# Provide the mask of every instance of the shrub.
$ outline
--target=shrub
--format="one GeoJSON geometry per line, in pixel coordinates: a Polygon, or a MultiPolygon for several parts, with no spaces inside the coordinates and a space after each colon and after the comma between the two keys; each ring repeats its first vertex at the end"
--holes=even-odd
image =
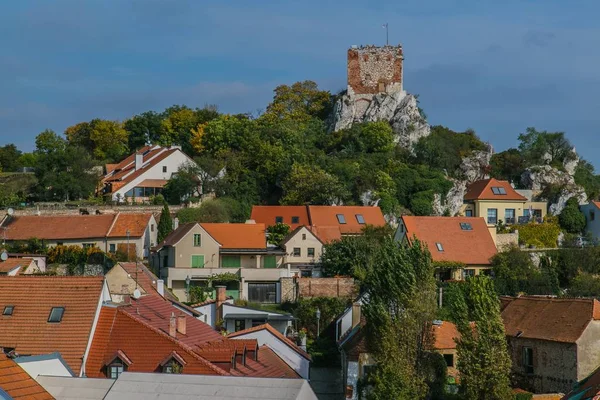
{"type": "Polygon", "coordinates": [[[562,228],[569,233],[578,233],[582,232],[586,225],[585,215],[579,210],[579,206],[578,202],[576,198],[572,198],[567,201],[567,203],[565,207],[560,214],[558,219],[561,228],[562,228]]]}
{"type": "Polygon", "coordinates": [[[538,248],[556,248],[559,234],[560,234],[560,226],[555,222],[551,220],[540,224],[536,223],[531,223],[518,226],[519,234],[519,242],[527,246],[534,246],[538,248]]]}

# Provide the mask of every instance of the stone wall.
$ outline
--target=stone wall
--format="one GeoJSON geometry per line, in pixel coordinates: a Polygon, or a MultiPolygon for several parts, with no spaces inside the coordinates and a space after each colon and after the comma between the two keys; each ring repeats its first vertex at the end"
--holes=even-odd
{"type": "MultiPolygon", "coordinates": [[[[19,216],[36,215],[77,215],[81,213],[81,210],[86,210],[90,215],[94,214],[98,211],[103,214],[128,213],[152,213],[159,214],[162,210],[163,206],[153,205],[123,205],[119,206],[111,205],[97,205],[74,207],[67,207],[61,203],[57,203],[55,204],[43,204],[33,207],[21,209],[15,209],[15,215],[19,216]]],[[[182,208],[185,208],[182,206],[175,205],[173,206],[169,206],[171,213],[175,213],[182,208]]]]}
{"type": "Polygon", "coordinates": [[[296,301],[296,286],[294,282],[294,278],[290,277],[280,277],[281,293],[281,302],[288,302],[286,301],[292,302],[296,301]]]}
{"type": "Polygon", "coordinates": [[[300,298],[323,297],[330,297],[355,298],[358,294],[358,287],[354,282],[354,278],[297,278],[297,294],[300,298]]]}
{"type": "Polygon", "coordinates": [[[386,46],[382,47],[370,46],[354,47],[348,50],[348,91],[357,94],[373,94],[385,92],[390,93],[402,91],[402,79],[403,57],[402,45],[396,46],[386,46]]]}
{"type": "Polygon", "coordinates": [[[499,252],[507,250],[514,246],[518,246],[519,235],[517,230],[512,233],[496,234],[496,247],[499,252]]]}

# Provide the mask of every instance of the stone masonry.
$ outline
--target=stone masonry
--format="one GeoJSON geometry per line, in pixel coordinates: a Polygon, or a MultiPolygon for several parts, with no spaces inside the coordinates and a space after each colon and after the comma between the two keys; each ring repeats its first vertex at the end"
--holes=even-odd
{"type": "Polygon", "coordinates": [[[348,50],[348,92],[352,92],[357,95],[369,94],[402,92],[402,86],[403,56],[402,45],[385,47],[369,46],[353,47],[348,50]]]}

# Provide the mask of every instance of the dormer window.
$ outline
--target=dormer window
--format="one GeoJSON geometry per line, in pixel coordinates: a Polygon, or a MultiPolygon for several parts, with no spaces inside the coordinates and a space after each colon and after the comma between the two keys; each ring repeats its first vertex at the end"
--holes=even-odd
{"type": "Polygon", "coordinates": [[[278,223],[283,223],[283,217],[281,216],[276,216],[275,218],[275,222],[278,223]]]}
{"type": "Polygon", "coordinates": [[[113,379],[117,379],[122,372],[127,371],[128,367],[133,363],[123,351],[119,350],[110,358],[111,362],[106,363],[106,374],[108,378],[113,379]]]}
{"type": "Polygon", "coordinates": [[[441,252],[445,251],[444,250],[443,247],[441,243],[437,242],[436,245],[437,250],[441,252]]]}
{"type": "Polygon", "coordinates": [[[6,316],[11,316],[13,315],[14,307],[13,305],[8,305],[4,308],[2,316],[3,315],[6,316]]]}
{"type": "Polygon", "coordinates": [[[51,310],[48,320],[48,322],[53,323],[59,323],[63,320],[62,319],[65,309],[64,307],[53,307],[51,310]]]}
{"type": "Polygon", "coordinates": [[[345,216],[342,214],[337,214],[336,216],[339,223],[342,224],[346,224],[345,216]]]}
{"type": "Polygon", "coordinates": [[[491,187],[493,194],[498,195],[505,195],[507,194],[505,188],[503,187],[491,187]]]}
{"type": "Polygon", "coordinates": [[[163,360],[160,364],[163,373],[172,374],[179,374],[183,373],[183,369],[186,363],[185,361],[177,352],[173,351],[163,360]]]}

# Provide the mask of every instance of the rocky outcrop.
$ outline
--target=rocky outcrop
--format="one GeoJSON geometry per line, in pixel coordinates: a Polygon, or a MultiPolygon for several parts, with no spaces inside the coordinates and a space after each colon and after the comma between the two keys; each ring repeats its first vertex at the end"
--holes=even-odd
{"type": "Polygon", "coordinates": [[[388,121],[395,134],[395,142],[401,146],[410,149],[421,138],[430,135],[430,127],[419,111],[416,97],[403,91],[391,93],[380,93],[372,95],[356,95],[350,90],[335,103],[330,126],[331,130],[336,131],[349,128],[355,123],[381,121],[388,121]]]}
{"type": "Polygon", "coordinates": [[[563,164],[566,173],[572,176],[574,175],[577,167],[579,163],[580,159],[577,153],[576,152],[575,148],[573,148],[572,147],[570,156],[566,158],[563,164]]]}
{"type": "Polygon", "coordinates": [[[568,200],[572,198],[576,198],[579,204],[582,205],[587,204],[588,200],[587,196],[584,189],[580,186],[576,185],[570,185],[562,188],[558,196],[554,199],[550,205],[548,210],[550,214],[554,215],[558,215],[564,208],[568,200]]]}
{"type": "Polygon", "coordinates": [[[438,216],[445,215],[454,216],[458,214],[463,204],[463,200],[467,187],[467,182],[463,180],[457,180],[451,179],[453,186],[442,200],[442,196],[438,193],[434,194],[433,209],[433,213],[438,216]]]}
{"type": "Polygon", "coordinates": [[[487,178],[490,163],[493,153],[493,149],[491,145],[487,143],[487,150],[475,151],[470,155],[462,159],[459,169],[459,175],[468,183],[472,183],[478,180],[487,178]]]}
{"type": "MultiPolygon", "coordinates": [[[[576,184],[574,178],[571,173],[565,171],[561,171],[548,165],[536,166],[526,169],[521,176],[521,182],[524,187],[536,191],[542,191],[548,187],[552,187],[558,189],[558,193],[554,195],[552,199],[549,199],[550,203],[548,211],[553,215],[558,215],[564,208],[568,200],[572,198],[576,198],[580,204],[586,204],[588,200],[584,188],[576,184]]],[[[574,172],[576,165],[569,164],[569,170],[574,172]]],[[[565,163],[565,169],[567,169],[567,163],[565,163]]]]}

